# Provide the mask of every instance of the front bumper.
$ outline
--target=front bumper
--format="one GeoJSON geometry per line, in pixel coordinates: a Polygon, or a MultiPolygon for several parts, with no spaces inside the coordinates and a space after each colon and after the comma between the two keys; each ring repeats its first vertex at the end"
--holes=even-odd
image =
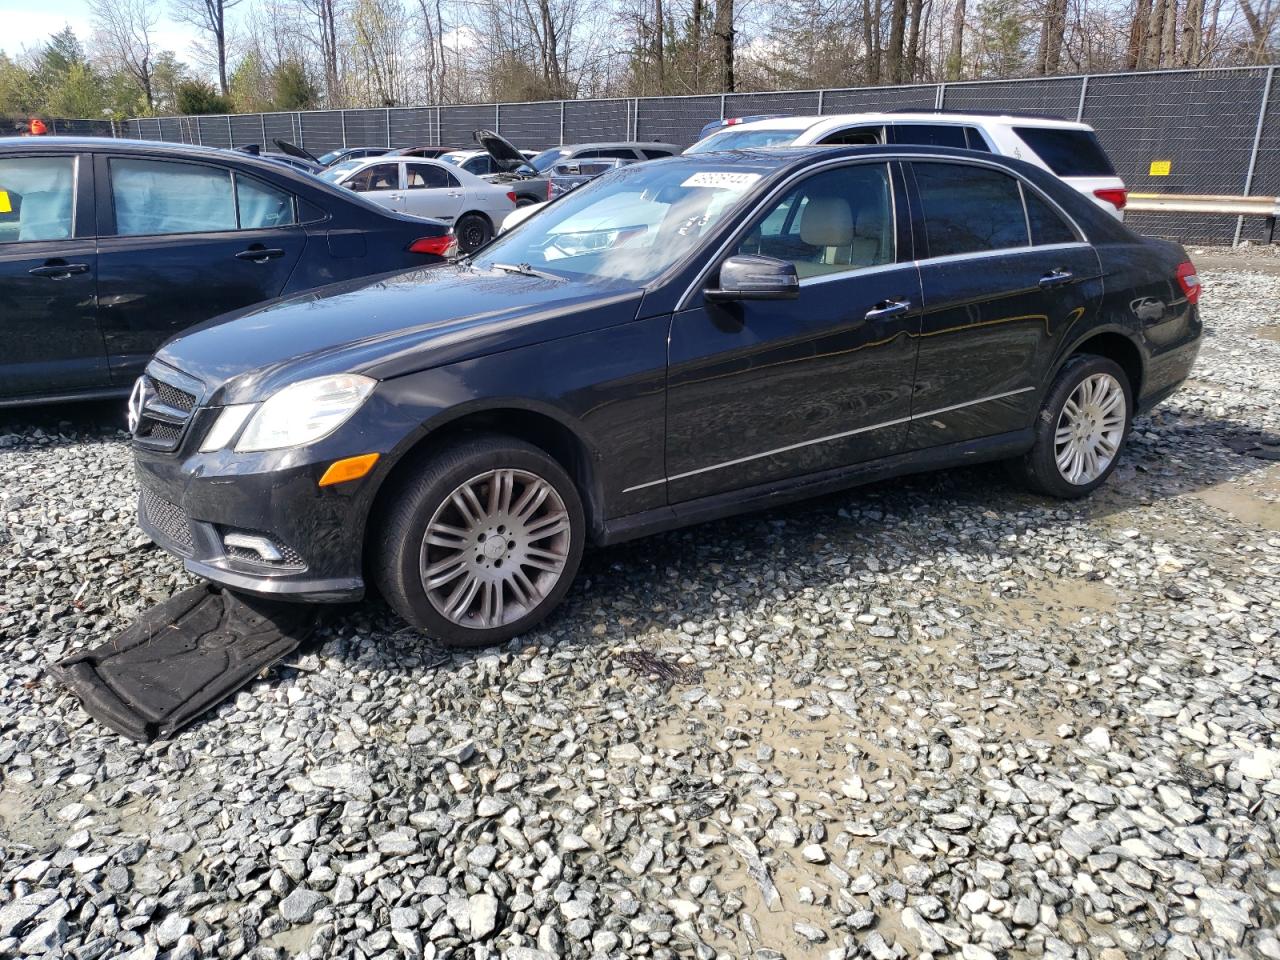
{"type": "Polygon", "coordinates": [[[154,542],[181,560],[188,572],[238,591],[300,601],[344,602],[361,599],[365,590],[362,569],[365,524],[385,468],[385,456],[372,473],[358,480],[320,488],[318,481],[332,461],[362,453],[381,452],[364,417],[378,417],[378,404],[371,396],[373,410],[359,412],[333,435],[307,447],[243,454],[228,450],[199,453],[198,444],[219,412],[219,408],[197,408],[175,451],[156,450],[135,442],[134,455],[139,492],[138,524],[154,542]],[[242,547],[229,547],[223,539],[231,533],[268,540],[280,556],[271,562],[242,547]]]}

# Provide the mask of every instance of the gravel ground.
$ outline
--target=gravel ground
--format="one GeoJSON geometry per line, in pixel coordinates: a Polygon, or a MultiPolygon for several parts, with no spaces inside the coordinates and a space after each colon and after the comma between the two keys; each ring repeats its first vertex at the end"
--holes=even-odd
{"type": "Polygon", "coordinates": [[[46,664],[123,627],[139,610],[188,582],[134,527],[129,450],[105,413],[8,414],[0,434],[0,956],[263,957],[848,957],[1280,957],[1280,464],[1265,458],[1280,439],[1280,276],[1206,270],[1208,334],[1192,383],[1137,426],[1120,471],[1087,502],[1054,503],[1016,491],[993,466],[912,478],[590,554],[564,612],[538,632],[501,649],[453,655],[423,641],[376,604],[336,613],[315,641],[170,742],[141,749],[103,730],[42,672],[46,664]]]}

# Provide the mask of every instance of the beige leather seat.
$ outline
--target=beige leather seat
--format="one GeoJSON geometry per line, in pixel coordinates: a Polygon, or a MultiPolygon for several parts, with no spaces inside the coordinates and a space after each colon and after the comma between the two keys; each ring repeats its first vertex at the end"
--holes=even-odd
{"type": "Polygon", "coordinates": [[[810,197],[801,215],[800,238],[805,244],[819,248],[816,261],[796,263],[800,277],[836,272],[852,267],[872,265],[879,262],[881,242],[878,235],[882,228],[882,218],[876,210],[860,210],[856,219],[848,201],[840,196],[810,197]]]}

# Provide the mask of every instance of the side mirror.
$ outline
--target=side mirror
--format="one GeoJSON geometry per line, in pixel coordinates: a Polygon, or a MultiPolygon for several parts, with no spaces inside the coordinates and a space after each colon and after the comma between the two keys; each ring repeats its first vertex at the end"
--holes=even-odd
{"type": "Polygon", "coordinates": [[[717,302],[744,300],[781,300],[796,299],[799,294],[799,280],[794,263],[762,255],[736,255],[725,260],[720,269],[719,287],[703,290],[706,300],[717,302]]]}

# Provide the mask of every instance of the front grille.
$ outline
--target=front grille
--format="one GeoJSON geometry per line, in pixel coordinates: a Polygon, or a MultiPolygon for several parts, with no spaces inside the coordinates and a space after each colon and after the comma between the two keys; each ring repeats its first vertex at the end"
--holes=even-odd
{"type": "Polygon", "coordinates": [[[157,379],[155,377],[147,376],[161,403],[179,410],[187,414],[194,408],[196,401],[195,396],[173,385],[157,379]]]}
{"type": "Polygon", "coordinates": [[[197,408],[202,385],[192,378],[154,362],[139,382],[143,403],[134,433],[135,442],[147,448],[165,451],[177,449],[197,408]]]}
{"type": "Polygon", "coordinates": [[[189,519],[181,507],[163,498],[144,487],[141,494],[141,509],[145,518],[155,529],[176,546],[189,553],[194,545],[189,519]]]}
{"type": "Polygon", "coordinates": [[[273,568],[300,568],[305,566],[303,558],[295,549],[269,534],[260,531],[238,528],[222,528],[221,532],[224,537],[230,534],[239,534],[263,538],[273,544],[281,555],[281,561],[266,561],[255,551],[239,546],[224,547],[227,556],[235,559],[273,568]]]}

